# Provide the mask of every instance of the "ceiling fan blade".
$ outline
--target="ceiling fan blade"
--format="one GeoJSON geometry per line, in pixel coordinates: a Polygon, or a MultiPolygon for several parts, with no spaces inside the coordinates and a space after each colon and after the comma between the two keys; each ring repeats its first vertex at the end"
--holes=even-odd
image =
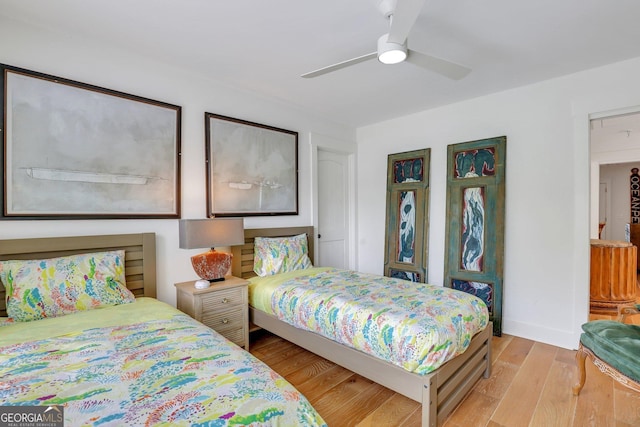
{"type": "Polygon", "coordinates": [[[377,51],[372,53],[368,54],[338,63],[304,74],[300,77],[307,78],[312,78],[344,68],[353,65],[375,58],[377,58],[377,51]]]}
{"type": "Polygon", "coordinates": [[[426,0],[397,0],[396,5],[391,17],[391,21],[388,39],[388,42],[403,44],[407,38],[409,33],[422,9],[426,0]]]}
{"type": "Polygon", "coordinates": [[[431,71],[435,72],[451,79],[458,80],[462,79],[470,73],[471,69],[461,65],[443,59],[428,55],[409,49],[406,61],[431,71]]]}

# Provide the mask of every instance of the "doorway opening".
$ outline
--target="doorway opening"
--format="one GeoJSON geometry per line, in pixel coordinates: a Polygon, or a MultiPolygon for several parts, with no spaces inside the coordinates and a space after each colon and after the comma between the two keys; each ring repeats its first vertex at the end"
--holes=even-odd
{"type": "MultiPolygon", "coordinates": [[[[640,173],[640,111],[634,111],[628,111],[591,118],[590,123],[591,188],[590,195],[590,238],[595,239],[628,242],[640,247],[640,235],[635,231],[640,229],[640,185],[638,188],[638,201],[633,201],[634,173],[640,173]],[[634,209],[639,211],[634,215],[634,209]],[[639,225],[634,227],[633,222],[639,225]]],[[[588,319],[612,318],[616,316],[590,313],[588,319]]],[[[636,300],[640,303],[640,287],[636,284],[636,300]]],[[[635,178],[640,184],[640,176],[635,178]]]]}

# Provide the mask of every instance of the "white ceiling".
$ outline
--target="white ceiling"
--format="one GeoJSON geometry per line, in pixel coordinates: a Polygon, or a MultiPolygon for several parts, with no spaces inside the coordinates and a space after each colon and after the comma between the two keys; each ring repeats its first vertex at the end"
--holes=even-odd
{"type": "Polygon", "coordinates": [[[640,0],[428,0],[409,36],[409,47],[471,67],[473,72],[461,81],[452,81],[408,63],[385,66],[373,60],[313,79],[301,79],[301,74],[357,56],[375,51],[377,38],[387,31],[388,21],[378,12],[375,0],[113,0],[0,0],[0,15],[80,37],[94,39],[205,74],[218,81],[280,99],[311,112],[350,126],[361,126],[466,99],[640,56],[640,0]]]}
{"type": "MultiPolygon", "coordinates": [[[[605,144],[615,150],[634,148],[640,140],[640,112],[621,114],[591,120],[590,133],[591,144],[605,144]]],[[[640,159],[635,159],[629,158],[629,161],[635,161],[640,159]]]]}

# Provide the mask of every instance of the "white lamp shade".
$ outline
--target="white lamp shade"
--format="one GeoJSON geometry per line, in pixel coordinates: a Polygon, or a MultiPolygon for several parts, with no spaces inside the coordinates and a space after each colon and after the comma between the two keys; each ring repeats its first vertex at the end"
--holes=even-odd
{"type": "Polygon", "coordinates": [[[179,247],[183,249],[211,248],[222,246],[230,246],[244,244],[244,227],[242,218],[213,218],[211,219],[189,219],[179,220],[179,247]]]}

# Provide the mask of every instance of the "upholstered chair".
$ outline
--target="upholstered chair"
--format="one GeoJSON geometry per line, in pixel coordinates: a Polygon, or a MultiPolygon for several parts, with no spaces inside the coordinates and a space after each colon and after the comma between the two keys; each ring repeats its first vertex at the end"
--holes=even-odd
{"type": "Polygon", "coordinates": [[[579,380],[573,387],[573,394],[578,395],[584,386],[586,378],[585,360],[588,356],[600,371],[610,376],[622,384],[640,393],[640,325],[625,324],[627,317],[631,315],[640,314],[640,304],[635,306],[620,307],[618,320],[597,320],[588,322],[582,325],[583,332],[580,338],[580,344],[576,356],[579,373],[579,380]]]}

